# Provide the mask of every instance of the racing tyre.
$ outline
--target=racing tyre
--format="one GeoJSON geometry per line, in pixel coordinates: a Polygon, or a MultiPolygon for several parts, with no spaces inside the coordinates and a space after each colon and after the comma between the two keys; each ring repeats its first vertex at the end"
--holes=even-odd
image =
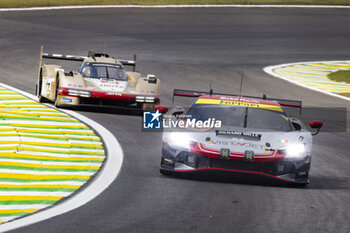
{"type": "Polygon", "coordinates": [[[140,109],[143,111],[154,111],[154,106],[155,106],[152,102],[152,104],[147,103],[143,103],[142,105],[141,103],[140,109]]]}
{"type": "Polygon", "coordinates": [[[59,77],[57,73],[56,82],[56,86],[55,95],[55,99],[54,103],[55,107],[59,107],[58,101],[58,97],[59,85],[59,77]]]}
{"type": "Polygon", "coordinates": [[[42,89],[42,69],[40,72],[38,83],[36,87],[36,94],[38,98],[38,101],[41,103],[49,102],[41,95],[42,89]]]}
{"type": "Polygon", "coordinates": [[[293,183],[288,185],[290,186],[288,187],[295,188],[302,188],[306,187],[309,183],[293,183]]]}
{"type": "Polygon", "coordinates": [[[161,169],[159,170],[162,175],[164,175],[169,176],[175,174],[173,172],[166,170],[161,169]]]}

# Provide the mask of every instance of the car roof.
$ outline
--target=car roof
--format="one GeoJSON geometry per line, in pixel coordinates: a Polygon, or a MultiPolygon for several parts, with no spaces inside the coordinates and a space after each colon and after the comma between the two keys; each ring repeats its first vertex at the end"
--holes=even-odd
{"type": "Polygon", "coordinates": [[[93,63],[100,63],[117,64],[122,64],[115,59],[116,58],[105,57],[101,56],[103,57],[89,57],[85,60],[88,62],[93,63]]]}

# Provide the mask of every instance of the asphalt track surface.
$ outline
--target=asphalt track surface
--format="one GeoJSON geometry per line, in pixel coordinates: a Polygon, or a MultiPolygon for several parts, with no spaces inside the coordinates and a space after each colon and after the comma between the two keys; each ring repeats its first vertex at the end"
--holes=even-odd
{"type": "MultiPolygon", "coordinates": [[[[131,58],[133,53],[138,53],[138,69],[144,73],[155,73],[161,80],[162,104],[171,105],[171,93],[173,88],[188,88],[205,91],[212,82],[215,91],[238,93],[241,70],[245,72],[242,95],[260,95],[264,93],[272,97],[300,99],[308,106],[350,107],[349,102],[299,87],[284,81],[269,76],[261,71],[265,66],[292,62],[320,60],[350,60],[350,42],[350,10],[344,9],[221,9],[100,9],[18,12],[0,12],[0,81],[33,94],[36,81],[40,45],[44,45],[47,52],[84,55],[90,50],[103,50],[121,58],[131,58]]],[[[314,138],[313,160],[311,170],[311,184],[305,188],[280,187],[264,180],[244,179],[224,175],[212,176],[206,173],[204,180],[193,176],[188,179],[170,178],[159,174],[158,167],[161,149],[161,135],[157,133],[146,133],[141,131],[141,116],[103,112],[82,111],[81,113],[100,123],[111,131],[122,145],[125,157],[121,173],[112,185],[96,198],[82,207],[48,220],[19,229],[14,232],[349,232],[350,189],[349,132],[323,133],[314,138]]],[[[185,104],[188,100],[178,99],[177,105],[185,104]]]]}

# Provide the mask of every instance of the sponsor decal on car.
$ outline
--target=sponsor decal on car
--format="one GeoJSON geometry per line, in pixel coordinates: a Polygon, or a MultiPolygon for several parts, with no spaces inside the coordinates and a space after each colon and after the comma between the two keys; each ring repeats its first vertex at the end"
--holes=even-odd
{"type": "Polygon", "coordinates": [[[106,84],[106,83],[111,84],[119,84],[119,82],[112,80],[102,80],[99,82],[106,84]]]}
{"type": "Polygon", "coordinates": [[[264,144],[257,144],[249,142],[244,142],[236,140],[218,140],[212,139],[207,143],[214,145],[232,146],[238,146],[248,148],[261,149],[265,149],[266,151],[266,148],[264,144]]]}
{"type": "Polygon", "coordinates": [[[220,99],[223,100],[239,101],[247,102],[256,103],[260,103],[260,100],[253,99],[249,99],[242,97],[235,97],[225,96],[221,96],[220,99]]]}
{"type": "Polygon", "coordinates": [[[109,92],[105,94],[107,95],[120,96],[122,96],[122,94],[120,93],[109,92]]]}
{"type": "Polygon", "coordinates": [[[79,84],[68,84],[68,87],[74,87],[79,88],[83,88],[83,85],[79,84]]]}
{"type": "Polygon", "coordinates": [[[228,130],[217,130],[216,133],[217,136],[237,137],[238,138],[254,140],[260,140],[262,135],[260,134],[249,132],[232,131],[228,130]]]}
{"type": "Polygon", "coordinates": [[[156,93],[152,90],[142,90],[139,92],[144,93],[153,94],[156,93]]]}
{"type": "Polygon", "coordinates": [[[125,90],[127,86],[127,81],[123,81],[107,80],[90,80],[94,83],[104,91],[125,91],[125,90]]]}
{"type": "Polygon", "coordinates": [[[65,102],[72,103],[72,99],[68,98],[62,98],[62,102],[65,102]]]}
{"type": "Polygon", "coordinates": [[[259,108],[276,111],[280,112],[284,112],[283,111],[281,107],[277,105],[273,105],[257,103],[250,103],[238,101],[225,100],[215,99],[199,99],[194,103],[197,104],[207,104],[222,105],[226,105],[242,107],[259,108]]]}

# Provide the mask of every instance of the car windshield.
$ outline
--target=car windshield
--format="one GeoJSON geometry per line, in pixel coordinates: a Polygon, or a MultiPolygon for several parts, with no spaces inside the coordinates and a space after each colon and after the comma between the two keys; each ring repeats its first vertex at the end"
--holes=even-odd
{"type": "Polygon", "coordinates": [[[127,81],[127,78],[125,70],[121,65],[115,64],[95,63],[88,63],[87,65],[82,68],[81,73],[83,77],[90,78],[107,79],[111,79],[127,81]]]}
{"type": "Polygon", "coordinates": [[[186,114],[186,118],[189,118],[204,121],[210,118],[215,118],[215,120],[221,120],[223,126],[228,126],[246,128],[269,130],[278,131],[291,131],[292,129],[289,121],[287,117],[281,112],[274,111],[260,108],[247,107],[235,106],[219,105],[207,104],[193,104],[186,114]]]}

